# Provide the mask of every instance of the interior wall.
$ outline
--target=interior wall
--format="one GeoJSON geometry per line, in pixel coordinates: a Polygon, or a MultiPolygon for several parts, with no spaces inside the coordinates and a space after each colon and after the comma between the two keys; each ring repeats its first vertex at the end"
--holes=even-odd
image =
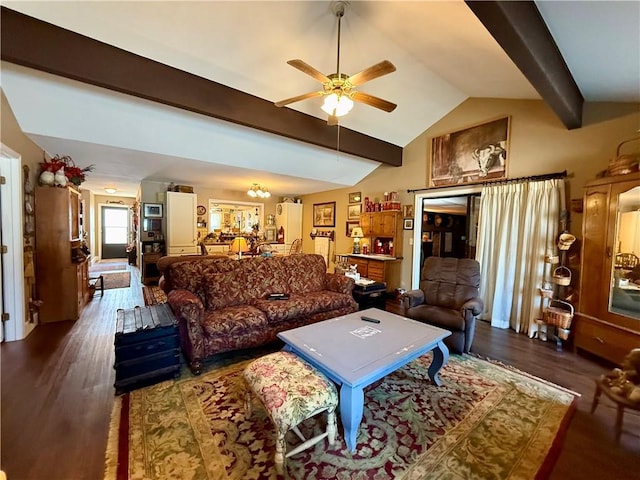
{"type": "MultiPolygon", "coordinates": [[[[336,201],[336,239],[334,253],[349,253],[352,247],[352,240],[346,237],[345,230],[349,192],[361,192],[362,198],[368,196],[371,200],[382,198],[384,191],[398,191],[402,205],[413,204],[414,194],[407,193],[407,189],[418,189],[427,187],[429,179],[429,141],[433,137],[459,130],[507,115],[511,116],[507,177],[512,178],[558,172],[565,170],[569,173],[567,189],[569,199],[582,197],[584,184],[606,168],[610,159],[615,157],[617,145],[635,134],[640,127],[640,107],[627,104],[589,104],[585,106],[585,114],[590,120],[582,129],[567,130],[543,101],[533,100],[475,99],[467,100],[411,142],[404,148],[403,166],[397,167],[382,165],[360,182],[352,187],[303,196],[304,209],[303,220],[303,251],[313,253],[313,243],[309,236],[312,226],[312,204],[336,201]]],[[[410,288],[411,283],[413,231],[404,230],[401,288],[410,288]]],[[[581,214],[572,213],[569,228],[574,235],[581,237],[581,214]]]]}

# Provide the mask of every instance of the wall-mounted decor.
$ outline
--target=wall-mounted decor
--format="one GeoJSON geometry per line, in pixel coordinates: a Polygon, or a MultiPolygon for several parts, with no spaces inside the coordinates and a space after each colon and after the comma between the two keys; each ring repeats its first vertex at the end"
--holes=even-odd
{"type": "Polygon", "coordinates": [[[413,230],[414,226],[414,219],[412,218],[405,218],[403,222],[403,229],[406,230],[413,230]]]}
{"type": "Polygon", "coordinates": [[[354,193],[349,193],[349,202],[347,203],[360,203],[361,201],[361,192],[352,192],[354,193]]]}
{"type": "Polygon", "coordinates": [[[163,205],[154,203],[144,203],[144,218],[162,218],[163,214],[163,205]]]}
{"type": "Polygon", "coordinates": [[[359,221],[347,221],[346,224],[346,229],[345,234],[347,237],[351,237],[352,232],[353,228],[358,227],[360,226],[359,221]]]}
{"type": "Polygon", "coordinates": [[[505,117],[437,137],[433,138],[431,142],[431,186],[440,186],[455,185],[503,179],[507,177],[507,156],[508,150],[510,117],[505,117]]]}
{"type": "Polygon", "coordinates": [[[403,209],[404,211],[404,217],[414,217],[414,206],[412,205],[404,205],[403,209]]]}
{"type": "Polygon", "coordinates": [[[335,227],[335,210],[336,202],[326,202],[328,203],[313,204],[313,227],[335,227]]]}
{"type": "Polygon", "coordinates": [[[360,204],[357,204],[353,205],[349,205],[348,208],[348,220],[359,220],[362,209],[362,205],[360,204]]]}

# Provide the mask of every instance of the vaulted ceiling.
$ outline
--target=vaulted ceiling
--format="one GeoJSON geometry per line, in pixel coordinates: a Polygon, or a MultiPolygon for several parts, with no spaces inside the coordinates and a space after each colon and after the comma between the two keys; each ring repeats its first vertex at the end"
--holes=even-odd
{"type": "Polygon", "coordinates": [[[2,87],[23,131],[50,154],[70,154],[80,165],[97,164],[85,186],[99,193],[105,186],[117,186],[120,194],[133,195],[140,181],[145,180],[244,190],[252,182],[267,184],[274,194],[301,194],[353,185],[382,163],[398,164],[404,146],[469,97],[544,99],[569,128],[580,127],[582,100],[640,102],[640,3],[634,2],[465,2],[350,2],[342,24],[341,71],[353,74],[386,58],[396,65],[398,71],[365,84],[361,90],[399,104],[392,114],[358,103],[337,128],[327,126],[317,98],[278,109],[271,102],[317,89],[318,82],[285,63],[298,57],[326,74],[336,71],[336,21],[329,2],[173,2],[3,2],[2,21],[2,87]],[[50,23],[44,30],[32,26],[35,18],[50,23]],[[88,37],[78,37],[57,27],[88,37]],[[28,15],[27,22],[16,11],[28,15]]]}

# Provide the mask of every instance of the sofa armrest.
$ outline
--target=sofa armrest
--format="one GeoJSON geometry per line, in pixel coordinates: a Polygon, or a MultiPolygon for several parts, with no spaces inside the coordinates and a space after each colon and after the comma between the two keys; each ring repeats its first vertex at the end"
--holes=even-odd
{"type": "Polygon", "coordinates": [[[325,273],[325,284],[328,290],[339,293],[347,294],[351,295],[355,285],[355,282],[353,278],[338,274],[332,273],[325,273]]]}
{"type": "Polygon", "coordinates": [[[484,301],[480,298],[476,297],[466,301],[461,307],[461,313],[466,317],[465,311],[469,311],[473,317],[476,317],[482,313],[484,306],[484,301]]]}
{"type": "Polygon", "coordinates": [[[411,290],[407,291],[401,296],[403,303],[408,302],[408,307],[410,308],[424,303],[425,299],[423,290],[417,289],[415,290],[411,290]]]}
{"type": "Polygon", "coordinates": [[[200,361],[204,356],[204,332],[201,322],[204,312],[204,305],[197,295],[185,289],[176,289],[170,291],[167,296],[167,301],[171,308],[177,320],[180,334],[180,343],[183,351],[191,363],[200,361]]]}

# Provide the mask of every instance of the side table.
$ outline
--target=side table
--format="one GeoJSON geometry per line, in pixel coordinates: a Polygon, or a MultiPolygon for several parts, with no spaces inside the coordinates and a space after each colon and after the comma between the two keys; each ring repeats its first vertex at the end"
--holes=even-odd
{"type": "Polygon", "coordinates": [[[376,282],[368,285],[360,285],[356,284],[353,290],[353,294],[354,300],[359,304],[359,310],[362,310],[370,308],[377,308],[381,310],[386,310],[386,283],[382,282],[376,282]]]}
{"type": "Polygon", "coordinates": [[[116,377],[114,386],[118,395],[125,392],[172,378],[176,378],[180,372],[180,355],[178,325],[168,304],[158,304],[145,307],[136,307],[128,310],[118,309],[115,339],[115,363],[116,377]]]}

